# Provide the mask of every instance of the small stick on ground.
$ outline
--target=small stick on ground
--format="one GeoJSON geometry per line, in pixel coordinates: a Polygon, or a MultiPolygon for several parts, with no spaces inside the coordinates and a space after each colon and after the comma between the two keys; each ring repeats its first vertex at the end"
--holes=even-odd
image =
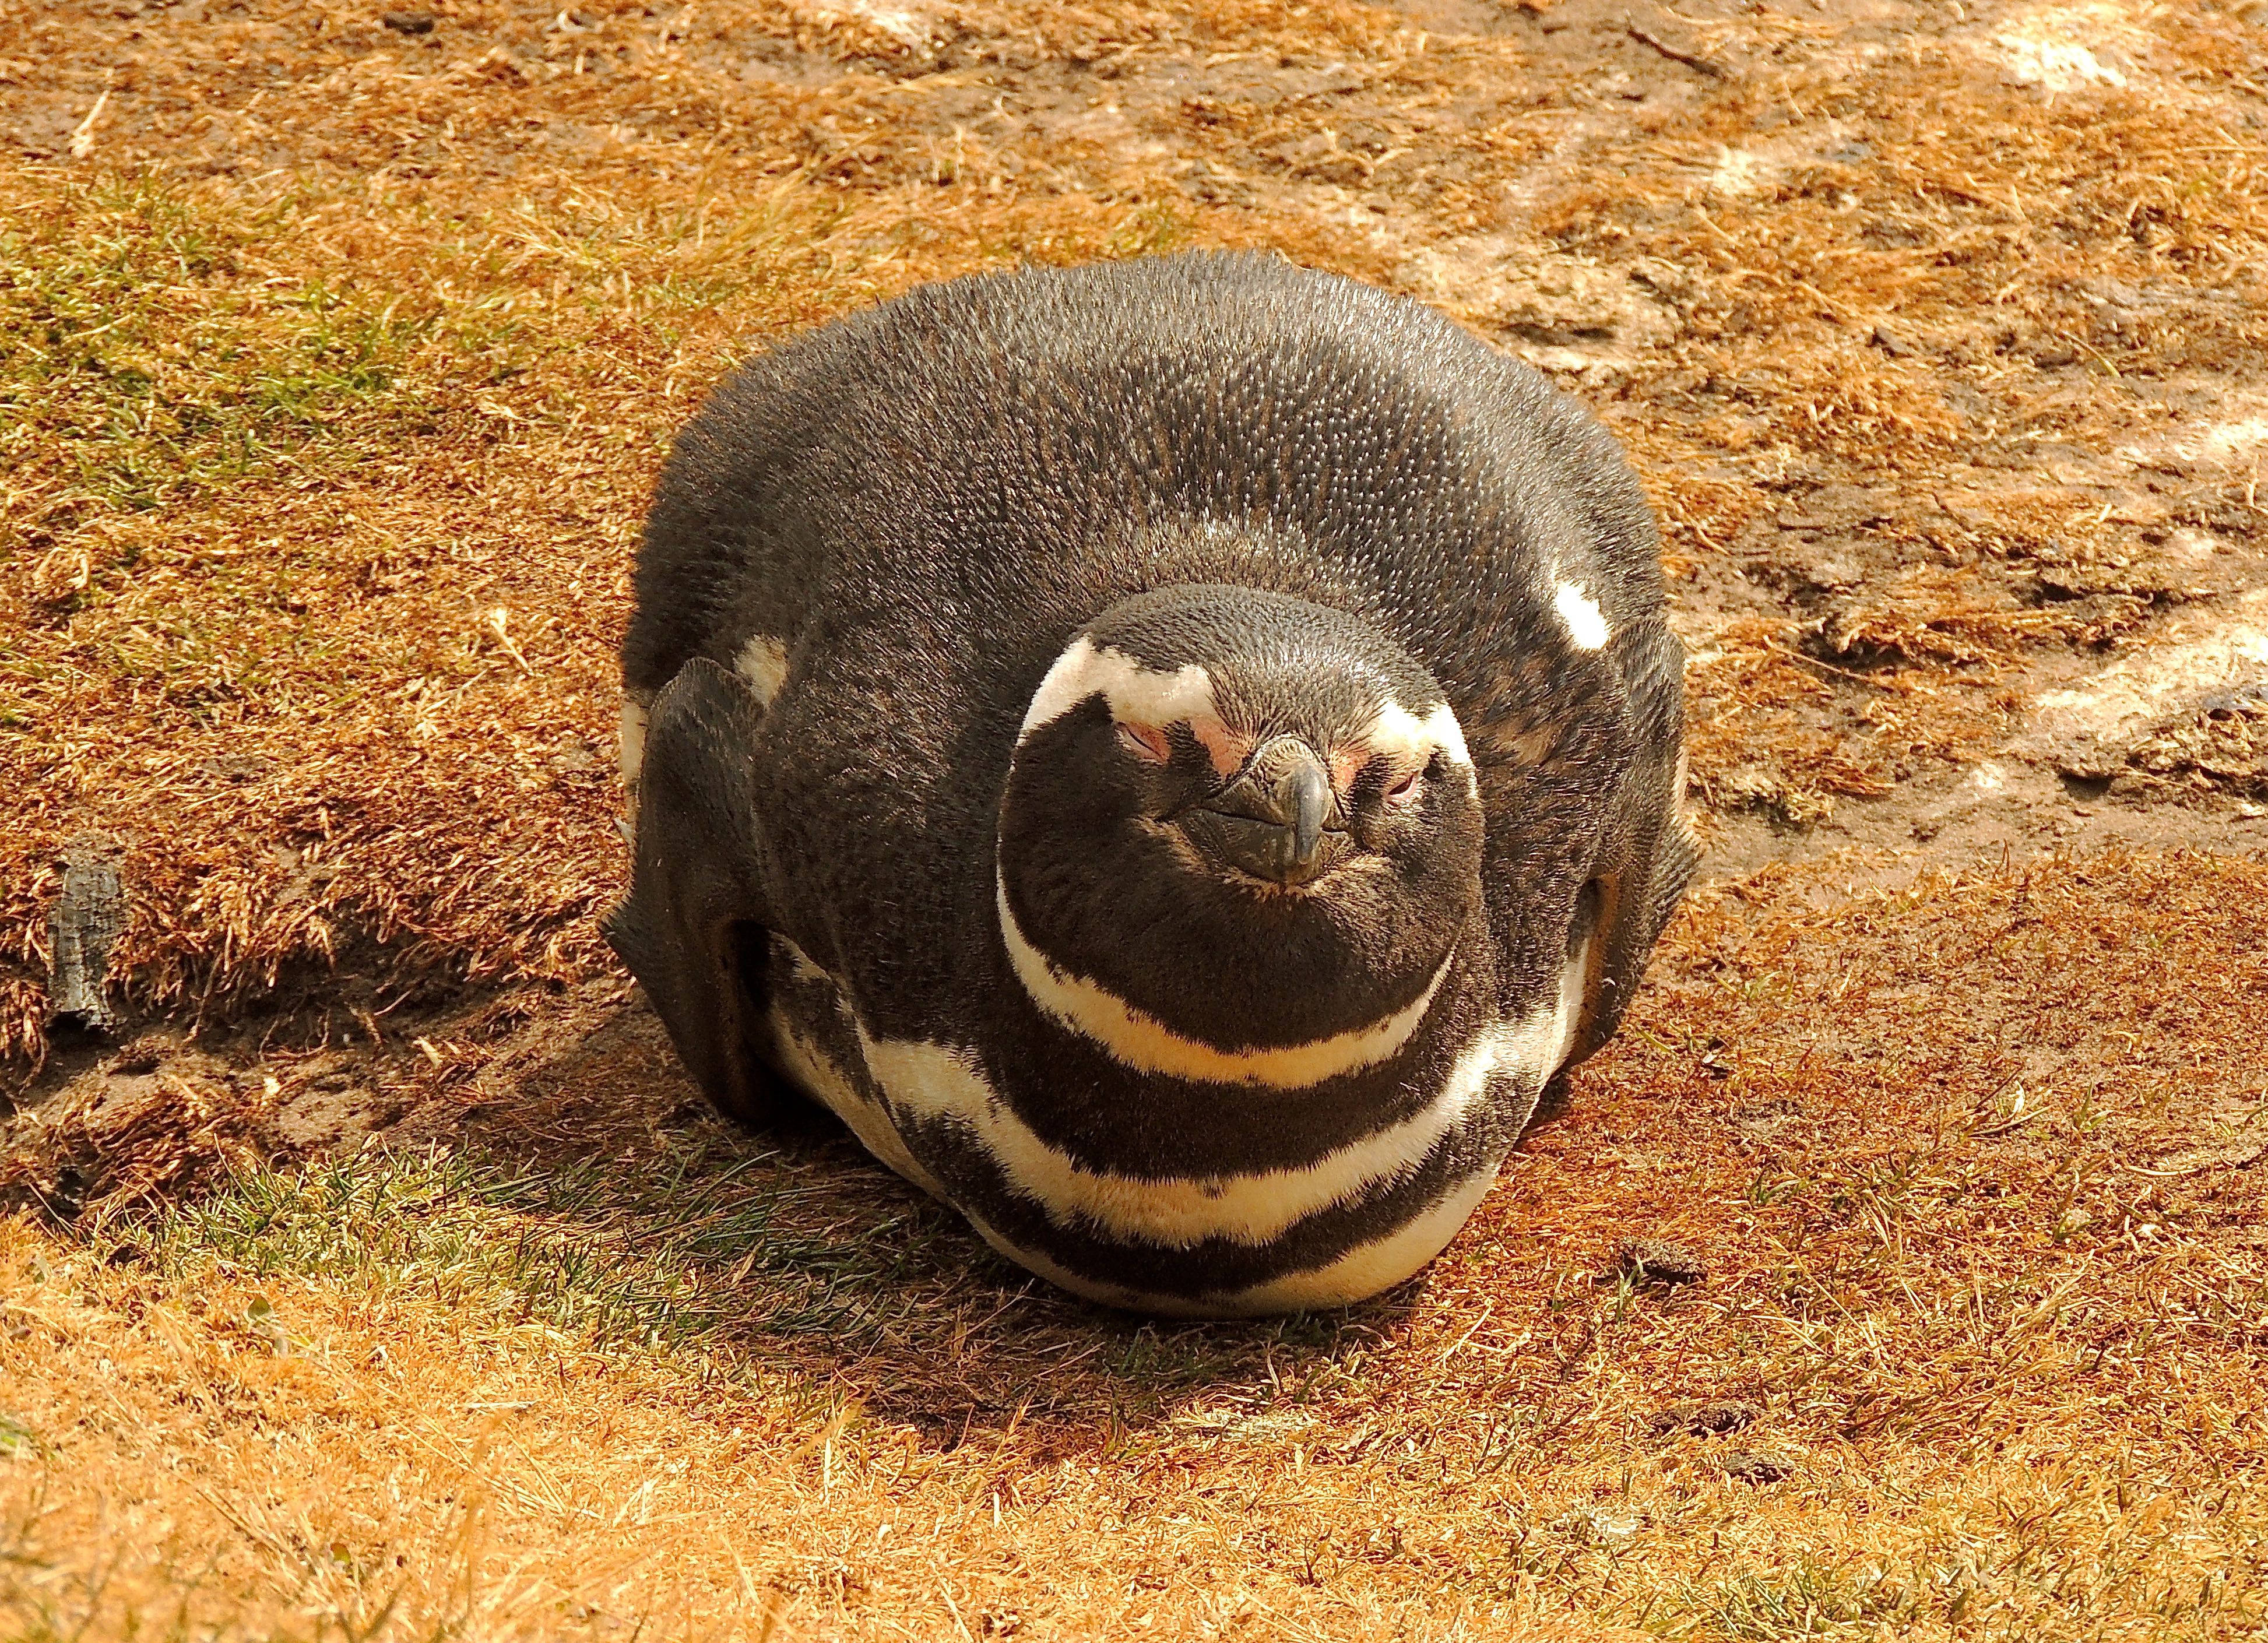
{"type": "Polygon", "coordinates": [[[1719,79],[1730,78],[1729,71],[1722,65],[1710,59],[1694,55],[1677,48],[1626,19],[1626,32],[1631,38],[1670,60],[1689,67],[1709,77],[1719,79]]]}
{"type": "Polygon", "coordinates": [[[90,111],[71,134],[68,146],[68,153],[74,160],[85,158],[92,150],[95,129],[106,108],[113,92],[114,70],[107,73],[100,92],[90,111]]]}

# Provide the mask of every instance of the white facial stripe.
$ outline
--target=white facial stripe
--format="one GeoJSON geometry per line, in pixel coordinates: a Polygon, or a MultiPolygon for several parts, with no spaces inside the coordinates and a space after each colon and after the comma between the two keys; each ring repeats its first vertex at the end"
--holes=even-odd
{"type": "Polygon", "coordinates": [[[1160,726],[1199,718],[1218,718],[1210,674],[1194,663],[1171,672],[1147,667],[1122,652],[1096,645],[1082,634],[1057,659],[1034,695],[1018,736],[1019,746],[1035,732],[1097,694],[1107,698],[1115,721],[1160,726]]]}
{"type": "Polygon", "coordinates": [[[1471,760],[1459,720],[1450,705],[1443,702],[1419,716],[1390,700],[1379,708],[1362,740],[1372,752],[1423,764],[1437,749],[1454,763],[1470,766],[1471,760]]]}
{"type": "Polygon", "coordinates": [[[1066,1027],[1097,1043],[1121,1064],[1138,1070],[1205,1082],[1267,1086],[1280,1089],[1299,1089],[1384,1061],[1401,1049],[1421,1021],[1454,959],[1446,958],[1417,1000],[1370,1026],[1301,1045],[1232,1052],[1183,1036],[1099,984],[1057,968],[1024,936],[996,875],[996,902],[1002,933],[1020,979],[1033,1000],[1066,1027]]]}
{"type": "Polygon", "coordinates": [[[1553,605],[1578,648],[1594,651],[1605,645],[1612,635],[1597,601],[1580,586],[1567,580],[1557,583],[1553,605]]]}
{"type": "Polygon", "coordinates": [[[635,788],[641,772],[649,719],[648,705],[636,697],[626,694],[622,702],[619,721],[619,765],[622,781],[625,786],[635,788]]]}
{"type": "Polygon", "coordinates": [[[760,700],[768,706],[776,696],[785,679],[788,663],[785,645],[779,638],[759,634],[747,640],[735,659],[735,671],[753,687],[760,700]]]}

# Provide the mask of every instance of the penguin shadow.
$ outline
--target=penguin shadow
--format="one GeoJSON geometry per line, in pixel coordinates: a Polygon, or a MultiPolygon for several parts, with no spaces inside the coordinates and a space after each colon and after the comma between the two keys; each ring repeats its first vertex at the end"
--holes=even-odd
{"type": "Polygon", "coordinates": [[[626,1303],[625,1323],[696,1348],[729,1378],[799,1384],[818,1401],[849,1399],[867,1418],[904,1425],[938,1449],[1007,1433],[1057,1458],[1106,1454],[1129,1436],[1158,1426],[1233,1435],[1241,1421],[1275,1418],[1350,1374],[1398,1332],[1422,1292],[1423,1276],[1376,1300],[1332,1312],[1247,1320],[1182,1321],[1122,1312],[1072,1297],[995,1254],[961,1216],[890,1173],[818,1104],[797,1099],[762,1130],[743,1129],[717,1114],[678,1064],[659,1024],[637,998],[523,1057],[506,1087],[491,1087],[453,1138],[510,1179],[512,1201],[552,1231],[562,1265],[598,1273],[626,1303]]]}

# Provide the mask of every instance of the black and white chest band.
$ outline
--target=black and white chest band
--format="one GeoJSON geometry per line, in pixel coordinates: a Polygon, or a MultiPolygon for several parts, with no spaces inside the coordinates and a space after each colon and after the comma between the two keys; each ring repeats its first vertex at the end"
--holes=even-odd
{"type": "MultiPolygon", "coordinates": [[[[1292,1167],[1225,1174],[1136,1175],[1093,1167],[1038,1133],[988,1075],[978,1052],[946,1043],[879,1037],[866,1028],[841,986],[785,938],[773,937],[771,1021],[779,1070],[838,1115],[874,1155],[911,1183],[961,1210],[1002,1255],[1074,1292],[1106,1302],[1168,1312],[1241,1314],[1332,1306],[1369,1296],[1418,1271],[1448,1242],[1488,1190],[1521,1123],[1573,1038],[1587,954],[1572,954],[1557,996],[1522,1020],[1486,1023],[1461,1049],[1431,1098],[1393,1122],[1292,1167]]],[[[1299,1091],[1240,1079],[1223,1098],[1285,1102],[1284,1123],[1297,1124],[1299,1091]]]]}

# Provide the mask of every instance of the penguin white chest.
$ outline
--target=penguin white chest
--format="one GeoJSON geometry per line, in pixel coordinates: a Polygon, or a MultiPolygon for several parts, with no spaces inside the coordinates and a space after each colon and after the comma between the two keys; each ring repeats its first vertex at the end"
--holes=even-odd
{"type": "Polygon", "coordinates": [[[1316,1265],[1191,1301],[1188,1297],[1084,1277],[1049,1254],[1052,1239],[1012,1236],[958,1179],[948,1185],[924,1159],[942,1142],[964,1159],[977,1158],[1002,1191],[1039,1211],[1049,1232],[1134,1249],[1193,1251],[1208,1244],[1263,1249],[1321,1218],[1389,1191],[1484,1115],[1508,1079],[1533,1095],[1564,1053],[1579,995],[1580,954],[1571,961],[1563,993],[1529,1020],[1491,1026],[1463,1050],[1437,1095],[1409,1116],[1297,1166],[1237,1174],[1144,1177],[1091,1168],[1036,1132],[989,1082],[970,1053],[945,1044],[877,1037],[864,1026],[840,984],[792,943],[774,937],[771,1019],[779,1071],[843,1120],[872,1153],[907,1180],[960,1210],[1000,1254],[1078,1293],[1111,1304],[1211,1315],[1334,1306],[1367,1297],[1418,1271],[1447,1244],[1496,1179],[1494,1156],[1461,1172],[1435,1197],[1352,1239],[1316,1265]]]}
{"type": "Polygon", "coordinates": [[[835,979],[784,937],[772,935],[772,970],[788,984],[775,988],[769,1010],[776,1055],[781,1074],[841,1118],[869,1152],[908,1181],[943,1201],[949,1196],[911,1153],[899,1131],[892,1107],[873,1069],[870,1039],[835,979]]]}

